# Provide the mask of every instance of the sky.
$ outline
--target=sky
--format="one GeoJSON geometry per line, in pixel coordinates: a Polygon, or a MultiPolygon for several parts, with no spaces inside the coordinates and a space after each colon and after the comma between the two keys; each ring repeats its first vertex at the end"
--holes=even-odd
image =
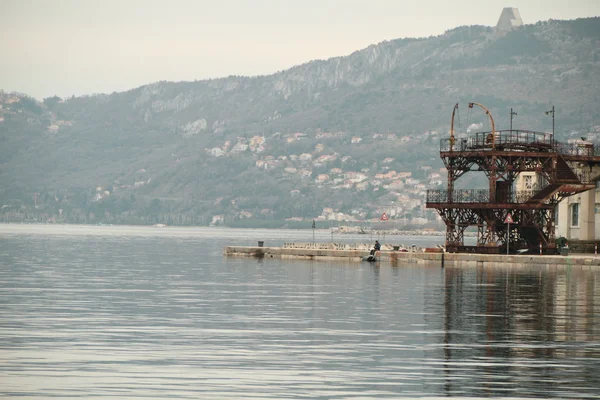
{"type": "Polygon", "coordinates": [[[517,7],[526,24],[552,19],[572,19],[600,15],[600,0],[267,0],[0,0],[0,88],[6,92],[18,91],[40,99],[56,95],[62,97],[123,91],[158,81],[191,81],[235,75],[253,76],[271,74],[312,60],[343,56],[382,41],[408,37],[424,37],[441,34],[446,30],[465,25],[495,26],[504,7],[517,7]]]}

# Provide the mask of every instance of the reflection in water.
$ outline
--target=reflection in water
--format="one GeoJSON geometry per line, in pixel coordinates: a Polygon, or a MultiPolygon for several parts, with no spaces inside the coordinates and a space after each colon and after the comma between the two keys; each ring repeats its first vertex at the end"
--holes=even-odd
{"type": "Polygon", "coordinates": [[[505,395],[515,392],[522,396],[593,397],[600,387],[599,371],[600,347],[600,293],[597,282],[598,274],[582,268],[560,267],[558,269],[538,270],[525,270],[509,268],[479,268],[475,270],[452,268],[445,269],[444,322],[444,375],[446,379],[443,392],[452,395],[505,395]],[[453,379],[470,370],[469,384],[453,379]]]}
{"type": "MultiPolygon", "coordinates": [[[[599,271],[568,268],[541,270],[424,267],[419,265],[296,261],[223,258],[221,251],[236,233],[225,229],[203,236],[138,236],[103,230],[103,235],[12,234],[0,240],[0,395],[6,397],[160,398],[219,399],[261,398],[362,399],[475,396],[593,398],[600,390],[600,348],[599,271]]],[[[245,240],[252,242],[278,232],[245,232],[245,240]]]]}

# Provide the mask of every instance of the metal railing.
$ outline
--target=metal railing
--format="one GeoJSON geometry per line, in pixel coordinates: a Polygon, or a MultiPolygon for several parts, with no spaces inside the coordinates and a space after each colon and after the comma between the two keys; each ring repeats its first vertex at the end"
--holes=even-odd
{"type": "Polygon", "coordinates": [[[449,190],[440,190],[436,189],[434,190],[427,190],[426,199],[427,203],[478,203],[489,202],[489,190],[483,189],[458,189],[453,190],[452,200],[449,197],[449,190]]]}
{"type": "Polygon", "coordinates": [[[577,176],[579,180],[582,184],[589,184],[594,183],[592,180],[592,172],[587,169],[582,169],[574,171],[577,176]]]}
{"type": "Polygon", "coordinates": [[[440,139],[440,151],[443,152],[455,151],[459,152],[472,151],[488,151],[492,150],[492,142],[494,142],[496,149],[501,148],[505,150],[525,151],[529,150],[538,151],[555,151],[562,155],[581,156],[600,156],[600,147],[589,142],[567,143],[562,143],[554,141],[553,135],[548,133],[518,130],[501,130],[494,133],[490,132],[478,132],[474,136],[467,138],[454,138],[454,144],[451,138],[440,139]]]}
{"type": "Polygon", "coordinates": [[[495,136],[494,141],[496,147],[500,146],[505,147],[514,147],[521,148],[525,147],[548,148],[552,148],[553,142],[553,136],[550,134],[540,132],[513,130],[506,130],[502,131],[497,131],[493,134],[490,132],[479,132],[475,134],[474,147],[480,148],[483,147],[491,147],[492,143],[492,135],[495,136]]]}
{"type": "Polygon", "coordinates": [[[449,191],[436,189],[427,190],[426,197],[426,203],[459,203],[463,204],[468,203],[509,203],[516,204],[525,203],[542,190],[538,188],[531,189],[533,190],[512,191],[494,201],[490,200],[489,190],[485,189],[455,189],[453,192],[452,199],[449,198],[449,191]]]}
{"type": "MultiPolygon", "coordinates": [[[[472,138],[468,139],[469,138],[460,138],[454,140],[454,146],[452,147],[452,151],[461,152],[468,151],[472,149],[472,138]]],[[[446,139],[440,139],[440,152],[447,152],[451,151],[451,139],[450,138],[446,139]]]]}
{"type": "Polygon", "coordinates": [[[558,143],[558,141],[555,145],[555,151],[562,155],[573,156],[571,155],[580,156],[600,156],[600,147],[596,146],[591,143],[581,142],[583,143],[558,143]]]}
{"type": "Polygon", "coordinates": [[[511,193],[510,200],[511,203],[524,203],[526,202],[538,193],[541,190],[525,190],[521,191],[517,191],[513,193],[511,193]]]}

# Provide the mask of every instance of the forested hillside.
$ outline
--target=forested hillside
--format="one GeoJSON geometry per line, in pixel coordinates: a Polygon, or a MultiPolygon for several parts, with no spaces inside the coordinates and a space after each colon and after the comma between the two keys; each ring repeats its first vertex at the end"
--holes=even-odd
{"type": "Polygon", "coordinates": [[[425,189],[445,185],[439,154],[439,139],[447,135],[453,104],[462,103],[457,123],[459,132],[490,129],[485,114],[465,108],[473,100],[489,107],[500,129],[508,128],[510,107],[518,111],[514,127],[550,132],[553,122],[544,112],[556,106],[556,138],[562,142],[582,135],[595,142],[600,133],[600,17],[568,21],[550,21],[522,27],[501,35],[486,26],[459,27],[436,37],[394,40],[374,45],[344,57],[314,61],[268,76],[227,78],[189,82],[157,82],[125,92],[66,98],[33,99],[23,94],[0,92],[0,220],[111,223],[215,224],[261,226],[301,225],[312,218],[360,221],[378,216],[382,209],[410,224],[435,219],[432,213],[423,209],[425,189]]]}

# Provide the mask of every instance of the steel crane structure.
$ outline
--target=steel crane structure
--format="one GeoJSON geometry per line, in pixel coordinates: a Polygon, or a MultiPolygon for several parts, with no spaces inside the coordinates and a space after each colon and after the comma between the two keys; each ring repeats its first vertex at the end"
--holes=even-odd
{"type": "Polygon", "coordinates": [[[555,254],[555,208],[563,198],[595,188],[596,166],[600,166],[600,148],[588,142],[566,144],[555,141],[553,134],[523,130],[496,130],[491,112],[481,104],[472,102],[469,107],[477,106],[483,109],[490,120],[491,131],[475,133],[472,137],[456,139],[454,129],[454,121],[458,103],[453,108],[449,138],[440,140],[440,156],[447,170],[447,190],[427,190],[426,207],[436,209],[446,225],[446,250],[451,252],[501,253],[511,249],[524,248],[538,252],[541,246],[544,253],[555,254]],[[479,172],[485,174],[489,183],[488,189],[456,190],[456,181],[468,172],[479,172]],[[537,177],[537,186],[526,190],[516,190],[515,181],[522,172],[534,172],[537,177]],[[477,227],[477,241],[475,245],[465,245],[464,234],[468,227],[477,227]]]}

